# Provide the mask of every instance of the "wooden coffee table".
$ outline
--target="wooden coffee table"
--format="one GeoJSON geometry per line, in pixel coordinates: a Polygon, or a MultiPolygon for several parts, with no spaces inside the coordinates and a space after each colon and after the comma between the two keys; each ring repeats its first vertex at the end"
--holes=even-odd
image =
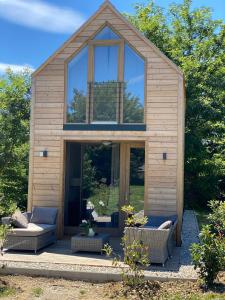
{"type": "Polygon", "coordinates": [[[102,253],[102,250],[104,246],[104,244],[109,243],[109,239],[110,235],[108,234],[106,234],[100,233],[92,237],[85,236],[79,235],[81,234],[76,235],[71,238],[71,249],[73,253],[76,252],[80,251],[93,252],[98,252],[102,253]]]}

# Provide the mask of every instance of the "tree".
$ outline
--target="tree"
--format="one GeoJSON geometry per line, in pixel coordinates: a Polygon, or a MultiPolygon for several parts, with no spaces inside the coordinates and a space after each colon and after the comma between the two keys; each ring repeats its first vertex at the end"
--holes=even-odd
{"type": "Polygon", "coordinates": [[[28,155],[29,145],[28,147],[29,133],[30,103],[31,89],[30,70],[25,70],[21,73],[14,73],[10,70],[8,70],[5,75],[0,78],[0,160],[0,193],[4,195],[0,203],[1,209],[1,214],[10,210],[12,204],[16,204],[22,208],[26,207],[27,194],[28,172],[28,155]]]}
{"type": "Polygon", "coordinates": [[[186,114],[185,183],[185,190],[186,200],[205,205],[212,198],[224,199],[225,195],[225,120],[224,116],[225,110],[225,93],[224,89],[225,83],[225,24],[220,20],[213,20],[211,10],[208,8],[203,7],[195,9],[191,8],[192,0],[184,0],[182,4],[172,4],[166,14],[161,7],[156,6],[151,0],[147,5],[136,5],[134,15],[127,15],[127,18],[153,42],[171,59],[183,70],[185,76],[187,105],[186,114]]]}

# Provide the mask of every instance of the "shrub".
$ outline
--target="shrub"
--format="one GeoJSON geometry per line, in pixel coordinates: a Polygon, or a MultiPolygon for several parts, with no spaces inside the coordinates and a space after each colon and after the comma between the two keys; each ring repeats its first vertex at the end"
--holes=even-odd
{"type": "MultiPolygon", "coordinates": [[[[143,268],[148,266],[150,263],[148,256],[148,251],[147,247],[143,245],[142,241],[135,240],[131,243],[127,243],[126,238],[123,236],[121,245],[122,245],[124,253],[124,263],[126,264],[125,268],[121,262],[121,258],[118,254],[114,252],[112,247],[110,245],[106,244],[103,249],[107,256],[113,256],[113,265],[121,269],[121,275],[124,285],[134,287],[138,287],[142,285],[144,281],[144,275],[143,268]]],[[[121,210],[126,213],[127,217],[125,224],[128,226],[135,226],[136,223],[138,226],[143,225],[147,222],[147,219],[144,217],[135,216],[134,212],[134,208],[129,205],[127,206],[123,206],[121,210]]]]}
{"type": "Polygon", "coordinates": [[[208,217],[209,224],[203,226],[199,236],[200,238],[200,244],[192,244],[191,249],[192,258],[194,265],[195,269],[198,269],[201,278],[206,286],[212,286],[217,276],[220,271],[224,270],[225,266],[225,238],[224,234],[225,230],[225,225],[224,221],[225,217],[225,207],[224,202],[215,201],[211,201],[209,205],[212,210],[211,214],[208,217]]]}

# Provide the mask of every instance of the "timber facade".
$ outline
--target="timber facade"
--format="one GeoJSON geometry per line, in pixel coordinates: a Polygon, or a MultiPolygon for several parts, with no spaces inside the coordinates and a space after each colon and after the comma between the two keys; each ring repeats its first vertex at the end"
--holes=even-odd
{"type": "Polygon", "coordinates": [[[143,204],[144,214],[163,215],[178,215],[178,244],[180,240],[180,230],[182,222],[183,206],[184,146],[185,97],[183,74],[179,68],[172,62],[156,47],[131,25],[107,0],[92,17],[54,54],[38,69],[33,74],[30,140],[29,184],[28,210],[35,206],[57,207],[59,211],[58,220],[58,237],[75,232],[87,210],[96,210],[95,214],[102,225],[98,228],[116,235],[121,232],[122,221],[119,210],[122,205],[134,201],[139,210],[143,204]],[[86,76],[82,71],[87,69],[87,78],[84,89],[81,82],[75,86],[68,76],[80,68],[78,81],[86,76]],[[88,177],[96,180],[94,186],[86,186],[84,180],[88,177]],[[137,109],[137,115],[129,118],[128,107],[137,109]],[[104,164],[111,170],[106,175],[100,164],[104,164]],[[134,62],[134,58],[141,67],[129,66],[129,61],[134,62]],[[132,78],[127,81],[126,88],[131,90],[125,92],[125,76],[132,78]],[[100,81],[96,79],[107,75],[109,79],[100,81]],[[115,72],[113,58],[119,63],[115,72]],[[96,157],[104,156],[105,161],[99,162],[96,157]],[[75,87],[81,92],[74,96],[75,87]],[[112,70],[100,71],[109,66],[112,70]],[[73,102],[68,103],[69,93],[73,102]],[[140,193],[139,198],[131,193],[140,193]],[[134,166],[138,169],[136,176],[134,166]],[[134,77],[135,71],[139,76],[134,77]],[[102,64],[96,64],[102,60],[102,64]],[[81,62],[85,67],[81,68],[81,62]],[[109,107],[106,101],[111,103],[109,107]],[[117,201],[116,206],[113,201],[117,201]]]}

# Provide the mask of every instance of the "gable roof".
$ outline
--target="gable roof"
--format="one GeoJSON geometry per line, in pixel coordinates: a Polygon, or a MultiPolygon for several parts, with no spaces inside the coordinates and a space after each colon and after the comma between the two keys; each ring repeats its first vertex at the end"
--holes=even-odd
{"type": "Polygon", "coordinates": [[[69,38],[66,42],[62,44],[62,46],[57,50],[39,67],[32,73],[33,78],[35,76],[48,64],[66,47],[95,19],[105,8],[110,8],[129,28],[135,32],[140,39],[141,39],[148,45],[163,59],[178,73],[183,76],[181,69],[164,54],[161,51],[158,47],[157,47],[139,31],[134,26],[134,25],[129,22],[115,7],[110,1],[106,0],[104,2],[94,14],[69,38]]]}

